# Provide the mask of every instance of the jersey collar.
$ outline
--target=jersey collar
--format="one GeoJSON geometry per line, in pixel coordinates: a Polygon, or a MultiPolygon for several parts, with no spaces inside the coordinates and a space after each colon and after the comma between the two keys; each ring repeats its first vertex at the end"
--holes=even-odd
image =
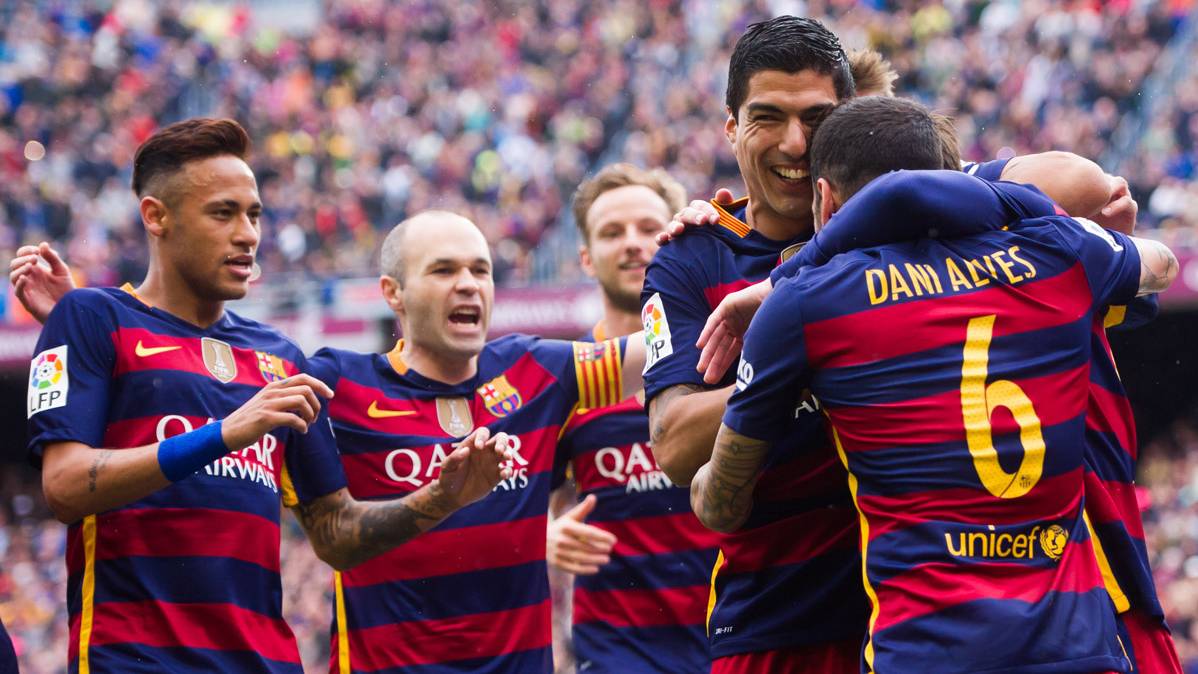
{"type": "Polygon", "coordinates": [[[742,238],[746,237],[752,230],[748,224],[735,216],[733,213],[743,208],[747,208],[748,200],[747,196],[726,205],[720,204],[713,200],[710,201],[719,215],[719,225],[731,231],[739,237],[742,238]]]}

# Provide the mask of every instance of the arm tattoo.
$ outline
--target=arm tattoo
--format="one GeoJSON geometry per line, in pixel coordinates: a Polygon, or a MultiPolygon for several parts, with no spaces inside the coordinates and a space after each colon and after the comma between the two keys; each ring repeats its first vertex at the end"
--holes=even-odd
{"type": "Polygon", "coordinates": [[[98,477],[100,472],[109,460],[113,450],[104,449],[99,451],[88,472],[89,479],[88,486],[88,490],[93,493],[96,491],[98,477]]]}
{"type": "Polygon", "coordinates": [[[730,531],[740,526],[747,518],[751,510],[753,489],[771,443],[743,436],[722,425],[718,436],[706,479],[699,486],[695,505],[696,513],[704,524],[719,531],[730,531]]]}
{"type": "Polygon", "coordinates": [[[296,507],[296,512],[314,547],[322,558],[338,569],[346,569],[357,565],[412,539],[438,523],[454,511],[456,507],[435,483],[402,498],[383,501],[355,501],[345,489],[296,507]]]}
{"type": "Polygon", "coordinates": [[[1141,271],[1139,289],[1140,295],[1160,292],[1168,288],[1178,271],[1179,263],[1174,254],[1164,245],[1153,242],[1150,251],[1141,251],[1141,271]],[[1155,270],[1164,270],[1159,272],[1155,270]]]}
{"type": "Polygon", "coordinates": [[[648,413],[651,421],[650,436],[651,442],[658,444],[666,431],[664,420],[666,411],[670,404],[677,399],[696,393],[709,390],[701,386],[690,384],[680,384],[668,388],[662,391],[650,401],[648,413]]]}

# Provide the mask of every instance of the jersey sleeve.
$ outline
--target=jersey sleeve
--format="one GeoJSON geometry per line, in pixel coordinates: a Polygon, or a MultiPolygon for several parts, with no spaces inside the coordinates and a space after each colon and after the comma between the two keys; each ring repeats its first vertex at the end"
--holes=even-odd
{"type": "Polygon", "coordinates": [[[622,371],[627,336],[595,343],[576,341],[571,343],[571,359],[576,387],[578,406],[587,410],[615,405],[621,401],[623,388],[622,371]]]}
{"type": "Polygon", "coordinates": [[[37,342],[31,366],[28,386],[27,415],[30,439],[28,446],[30,461],[40,467],[44,447],[55,442],[74,441],[93,447],[102,447],[107,423],[111,382],[116,360],[116,349],[111,335],[116,329],[115,316],[96,302],[96,290],[76,290],[65,295],[50,314],[37,342]]]}
{"type": "Polygon", "coordinates": [[[1076,219],[1063,216],[1055,216],[1049,219],[1056,225],[1056,230],[1066,244],[1075,251],[1084,269],[1092,293],[1093,305],[1097,307],[1126,304],[1135,299],[1138,291],[1141,269],[1140,256],[1137,248],[1130,238],[1120,233],[1104,229],[1096,223],[1083,218],[1076,219]]]}
{"type": "Polygon", "coordinates": [[[756,314],[745,336],[741,358],[737,368],[735,389],[727,405],[723,419],[724,424],[741,435],[755,439],[776,442],[789,427],[788,420],[793,413],[803,385],[808,378],[804,329],[794,280],[782,282],[766,300],[756,314]]]}
{"type": "Polygon", "coordinates": [[[1104,317],[1104,327],[1111,330],[1118,331],[1129,330],[1144,326],[1154,320],[1159,313],[1159,302],[1157,294],[1152,294],[1135,298],[1126,305],[1116,305],[1108,307],[1104,317]]]}
{"type": "Polygon", "coordinates": [[[319,380],[331,389],[336,390],[340,375],[340,362],[333,350],[327,347],[323,347],[306,360],[307,367],[303,371],[319,380]]]}
{"type": "Polygon", "coordinates": [[[696,369],[701,351],[695,345],[710,313],[710,308],[704,295],[702,282],[692,276],[680,261],[660,251],[648,268],[642,294],[642,324],[646,350],[646,364],[644,372],[646,405],[661,391],[677,385],[693,385],[710,388],[696,369]]]}
{"type": "Polygon", "coordinates": [[[1008,159],[1001,159],[983,162],[963,162],[962,171],[966,173],[991,182],[1001,180],[1002,173],[1010,160],[1008,159]]]}
{"type": "Polygon", "coordinates": [[[848,200],[809,243],[771,273],[772,283],[796,275],[801,267],[821,265],[834,256],[851,250],[923,238],[958,238],[1000,229],[1019,219],[1052,215],[1055,211],[1052,202],[1035,188],[1011,183],[993,183],[956,171],[895,171],[876,179],[848,200]]]}
{"type": "MultiPolygon", "coordinates": [[[[285,454],[286,472],[283,482],[283,505],[290,507],[313,500],[346,487],[347,483],[328,413],[328,401],[323,399],[319,416],[309,426],[307,433],[292,432],[292,441],[285,454]]],[[[334,376],[331,383],[324,378],[331,375],[329,368],[337,366],[335,356],[330,352],[319,358],[305,359],[301,356],[297,365],[305,372],[321,380],[334,389],[338,376],[334,376]]]]}

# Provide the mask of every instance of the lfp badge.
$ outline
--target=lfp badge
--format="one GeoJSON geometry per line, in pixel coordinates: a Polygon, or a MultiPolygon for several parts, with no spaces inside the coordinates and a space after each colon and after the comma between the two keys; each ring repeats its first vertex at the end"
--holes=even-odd
{"type": "Polygon", "coordinates": [[[67,359],[68,347],[63,345],[42,352],[35,357],[31,365],[27,407],[27,417],[31,417],[39,412],[65,406],[69,387],[69,380],[67,368],[67,359]]]}
{"type": "Polygon", "coordinates": [[[500,375],[477,389],[488,411],[495,417],[505,417],[519,409],[522,404],[522,399],[518,391],[510,384],[505,375],[500,375]]]}

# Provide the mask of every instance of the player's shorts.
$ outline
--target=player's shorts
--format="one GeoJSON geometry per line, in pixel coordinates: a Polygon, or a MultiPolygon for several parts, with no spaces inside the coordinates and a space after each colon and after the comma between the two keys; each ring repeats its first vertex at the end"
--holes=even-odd
{"type": "Polygon", "coordinates": [[[1136,609],[1118,615],[1119,636],[1133,664],[1133,674],[1184,674],[1171,633],[1162,619],[1149,616],[1136,609]]]}
{"type": "Polygon", "coordinates": [[[770,674],[859,674],[861,670],[861,652],[863,644],[861,640],[846,641],[787,649],[738,654],[714,659],[712,663],[711,674],[760,674],[766,672],[770,674]]]}

